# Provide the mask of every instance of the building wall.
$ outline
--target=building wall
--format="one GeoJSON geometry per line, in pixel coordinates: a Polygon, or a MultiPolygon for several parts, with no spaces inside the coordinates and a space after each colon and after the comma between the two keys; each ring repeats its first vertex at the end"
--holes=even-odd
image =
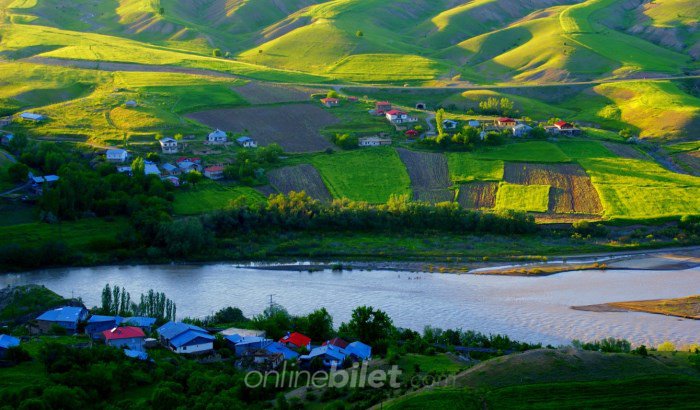
{"type": "Polygon", "coordinates": [[[189,354],[209,351],[213,349],[213,342],[206,342],[208,343],[185,346],[175,349],[175,352],[179,354],[189,354]]]}
{"type": "Polygon", "coordinates": [[[130,338],[126,339],[122,339],[112,340],[106,341],[107,345],[119,348],[126,348],[131,350],[135,350],[142,351],[144,343],[144,338],[130,338]]]}

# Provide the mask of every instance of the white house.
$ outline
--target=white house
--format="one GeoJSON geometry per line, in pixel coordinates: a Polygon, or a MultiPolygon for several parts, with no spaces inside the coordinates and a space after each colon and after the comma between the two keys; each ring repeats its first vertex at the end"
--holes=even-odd
{"type": "Polygon", "coordinates": [[[390,138],[383,138],[375,136],[373,137],[363,137],[358,139],[358,146],[362,147],[381,146],[387,145],[391,145],[392,141],[390,138]]]}
{"type": "Polygon", "coordinates": [[[178,142],[174,138],[166,137],[167,138],[163,138],[159,141],[162,149],[162,152],[166,154],[170,154],[177,153],[178,151],[178,142]]]}
{"type": "Polygon", "coordinates": [[[254,148],[258,146],[256,141],[249,137],[245,136],[237,139],[236,142],[241,146],[247,148],[254,148]]]}
{"type": "Polygon", "coordinates": [[[28,112],[24,113],[23,112],[20,116],[22,119],[31,121],[38,122],[42,121],[46,119],[46,116],[39,114],[28,112]]]}
{"type": "Polygon", "coordinates": [[[451,130],[453,130],[457,128],[458,124],[458,122],[453,120],[445,119],[447,120],[443,120],[442,124],[444,129],[451,130]]]}
{"type": "Polygon", "coordinates": [[[405,123],[416,122],[418,118],[412,117],[406,113],[399,110],[393,109],[385,113],[385,118],[393,124],[401,124],[405,123]]]}
{"type": "Polygon", "coordinates": [[[222,131],[223,130],[216,129],[215,131],[209,134],[207,139],[209,143],[226,143],[228,140],[226,132],[222,131]]]}
{"type": "Polygon", "coordinates": [[[525,124],[519,124],[513,127],[512,128],[512,132],[514,137],[522,137],[526,136],[532,131],[532,127],[529,126],[525,124]]]}
{"type": "Polygon", "coordinates": [[[108,149],[106,152],[106,160],[112,162],[124,162],[126,161],[128,156],[128,152],[126,150],[122,149],[108,149]]]}
{"type": "Polygon", "coordinates": [[[160,340],[161,344],[178,354],[199,354],[209,352],[213,350],[213,343],[215,338],[205,330],[196,326],[178,322],[169,322],[156,330],[160,340]]]}

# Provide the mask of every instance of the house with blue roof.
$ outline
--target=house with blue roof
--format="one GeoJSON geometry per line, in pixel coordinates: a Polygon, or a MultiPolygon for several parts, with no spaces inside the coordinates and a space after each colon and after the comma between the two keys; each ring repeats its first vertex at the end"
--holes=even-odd
{"type": "Polygon", "coordinates": [[[129,317],[130,318],[124,318],[123,324],[133,326],[141,328],[145,332],[150,332],[158,319],[147,317],[129,317]]]}
{"type": "Polygon", "coordinates": [[[245,148],[256,148],[258,145],[256,141],[250,137],[246,136],[236,138],[236,142],[241,146],[245,148]]]}
{"type": "Polygon", "coordinates": [[[299,354],[293,350],[289,348],[278,342],[273,342],[264,346],[262,349],[271,354],[277,353],[282,354],[284,360],[294,360],[298,358],[299,354]]]}
{"type": "Polygon", "coordinates": [[[128,357],[144,361],[148,360],[149,358],[148,354],[146,352],[137,350],[123,349],[124,354],[128,357]]]}
{"type": "Polygon", "coordinates": [[[19,346],[21,341],[17,338],[8,335],[0,335],[0,358],[4,358],[9,348],[19,346]]]}
{"type": "Polygon", "coordinates": [[[123,322],[123,318],[116,316],[110,316],[94,315],[89,318],[85,328],[85,333],[94,339],[100,338],[102,333],[106,330],[112,329],[118,326],[123,322]]]}
{"type": "Polygon", "coordinates": [[[320,359],[323,367],[330,368],[334,366],[337,368],[341,368],[348,354],[345,350],[329,344],[312,349],[310,353],[299,357],[300,364],[302,368],[308,368],[315,359],[320,359]]]}
{"type": "Polygon", "coordinates": [[[362,361],[369,360],[371,357],[371,346],[358,341],[354,341],[356,342],[349,343],[345,349],[346,352],[355,359],[362,361]]]}
{"type": "Polygon", "coordinates": [[[162,345],[179,354],[198,354],[212,351],[215,338],[206,331],[200,327],[180,322],[169,322],[156,330],[162,345]]]}
{"type": "Polygon", "coordinates": [[[66,329],[68,333],[77,333],[78,329],[78,324],[87,320],[88,314],[88,310],[84,307],[78,307],[66,306],[51,310],[50,310],[37,317],[37,327],[40,333],[48,333],[54,325],[60,326],[66,329]]]}
{"type": "Polygon", "coordinates": [[[267,339],[259,336],[247,336],[243,337],[237,334],[232,334],[234,335],[225,336],[225,339],[229,345],[233,348],[237,356],[241,356],[246,353],[261,349],[273,342],[271,339],[267,339]]]}

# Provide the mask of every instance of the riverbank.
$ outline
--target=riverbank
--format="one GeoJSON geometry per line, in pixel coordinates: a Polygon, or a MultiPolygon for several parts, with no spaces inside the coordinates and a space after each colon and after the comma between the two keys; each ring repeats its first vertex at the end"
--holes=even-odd
{"type": "Polygon", "coordinates": [[[633,311],[672,316],[688,319],[700,320],[700,295],[696,295],[683,298],[649,300],[622,302],[613,302],[601,304],[582,306],[573,306],[572,309],[584,311],[597,312],[628,312],[633,311]]]}

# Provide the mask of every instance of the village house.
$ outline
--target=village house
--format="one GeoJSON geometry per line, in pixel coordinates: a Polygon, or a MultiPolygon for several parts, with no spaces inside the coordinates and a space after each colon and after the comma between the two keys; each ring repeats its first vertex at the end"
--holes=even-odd
{"type": "Polygon", "coordinates": [[[241,146],[245,148],[255,148],[258,146],[256,141],[248,136],[244,136],[242,137],[237,138],[236,142],[241,146]]]}
{"type": "Polygon", "coordinates": [[[272,340],[261,336],[242,336],[238,334],[234,334],[223,337],[233,349],[237,356],[241,356],[246,353],[260,349],[272,342],[272,340]]]}
{"type": "Polygon", "coordinates": [[[375,103],[375,114],[378,115],[383,115],[387,112],[392,110],[392,104],[388,102],[384,101],[380,102],[375,103]]]}
{"type": "Polygon", "coordinates": [[[370,346],[359,341],[354,341],[356,342],[349,343],[344,349],[350,356],[360,361],[370,360],[371,356],[371,346],[370,346]]]}
{"type": "Polygon", "coordinates": [[[150,332],[155,324],[157,320],[155,318],[147,317],[143,317],[138,316],[134,317],[124,318],[122,323],[126,325],[138,327],[145,332],[150,332]]]}
{"type": "Polygon", "coordinates": [[[358,139],[358,146],[362,147],[383,146],[392,144],[391,138],[387,138],[376,136],[369,137],[362,137],[358,139]]]}
{"type": "Polygon", "coordinates": [[[240,362],[240,366],[245,369],[252,369],[260,371],[268,371],[276,369],[284,360],[283,354],[277,353],[272,353],[262,349],[258,349],[251,351],[245,352],[242,357],[240,362]]]}
{"type": "Polygon", "coordinates": [[[162,181],[166,181],[170,183],[175,187],[179,187],[180,185],[180,180],[178,177],[174,176],[170,175],[172,176],[166,176],[161,178],[162,181]]]}
{"type": "Polygon", "coordinates": [[[128,153],[126,150],[122,149],[110,149],[106,150],[106,160],[110,162],[124,162],[126,161],[128,157],[128,153]]]}
{"type": "Polygon", "coordinates": [[[339,105],[340,102],[338,98],[324,98],[320,100],[323,105],[329,108],[340,106],[339,105]]]}
{"type": "Polygon", "coordinates": [[[122,323],[122,318],[118,316],[112,316],[92,315],[88,320],[85,329],[85,333],[94,339],[101,337],[102,333],[106,330],[114,328],[118,326],[122,323]]]}
{"type": "Polygon", "coordinates": [[[338,368],[342,368],[343,363],[348,355],[346,351],[338,347],[331,345],[326,345],[312,349],[309,354],[300,356],[299,360],[301,368],[308,368],[314,359],[320,359],[323,367],[328,369],[332,367],[338,368]]]}
{"type": "Polygon", "coordinates": [[[455,130],[458,126],[458,122],[453,120],[445,119],[447,120],[443,120],[442,125],[445,130],[455,130]]]}
{"type": "Polygon", "coordinates": [[[46,120],[47,118],[46,116],[39,114],[28,112],[20,114],[20,118],[21,118],[25,120],[36,122],[40,122],[46,120]]]}
{"type": "Polygon", "coordinates": [[[387,111],[385,115],[386,119],[393,124],[400,124],[416,122],[418,118],[413,117],[408,114],[404,112],[399,110],[393,109],[394,110],[387,111]]]}
{"type": "Polygon", "coordinates": [[[14,135],[11,133],[4,133],[0,135],[0,144],[4,146],[9,146],[11,142],[14,139],[14,135]]]}
{"type": "Polygon", "coordinates": [[[159,142],[161,146],[163,154],[173,154],[178,152],[178,141],[173,138],[167,137],[163,138],[159,141],[159,142]]]}
{"type": "Polygon", "coordinates": [[[181,172],[180,168],[170,163],[166,163],[161,166],[164,175],[179,175],[181,172]]]}
{"type": "Polygon", "coordinates": [[[291,333],[287,332],[287,334],[279,340],[280,343],[288,347],[293,348],[305,348],[310,351],[311,345],[311,339],[303,334],[296,332],[291,333]]]}
{"type": "Polygon", "coordinates": [[[246,329],[236,328],[228,328],[218,333],[220,334],[225,337],[225,336],[238,335],[242,337],[252,336],[261,337],[265,337],[266,333],[264,330],[246,329]]]}
{"type": "Polygon", "coordinates": [[[154,175],[161,176],[161,172],[157,165],[153,162],[149,161],[145,161],[144,166],[144,174],[147,175],[154,175]]]}
{"type": "Polygon", "coordinates": [[[517,121],[514,119],[507,117],[503,117],[496,120],[495,125],[500,128],[511,128],[517,125],[517,121]]]}
{"type": "Polygon", "coordinates": [[[167,348],[178,354],[198,354],[210,352],[213,348],[214,336],[210,335],[207,331],[197,326],[187,324],[179,322],[169,322],[156,330],[162,345],[167,348]]]}
{"type": "Polygon", "coordinates": [[[9,125],[13,122],[13,117],[11,116],[8,116],[4,117],[0,117],[0,128],[2,128],[9,125]]]}
{"type": "Polygon", "coordinates": [[[45,186],[49,186],[53,184],[59,180],[59,175],[34,176],[30,171],[29,175],[29,179],[31,183],[32,189],[36,195],[41,195],[45,186]]]}
{"type": "Polygon", "coordinates": [[[216,130],[209,134],[208,133],[207,141],[211,144],[222,144],[227,142],[228,138],[227,133],[219,129],[216,129],[216,130]]]}
{"type": "Polygon", "coordinates": [[[512,128],[512,132],[514,137],[522,137],[526,136],[532,131],[532,127],[529,126],[525,124],[519,124],[513,127],[512,128]]]}
{"type": "Polygon", "coordinates": [[[224,166],[220,165],[213,165],[215,166],[210,166],[204,169],[204,176],[210,179],[215,180],[223,179],[224,177],[224,166]]]}
{"type": "Polygon", "coordinates": [[[118,348],[124,348],[129,350],[140,351],[144,350],[145,335],[141,328],[129,326],[117,327],[102,332],[102,335],[107,345],[118,348]]]}
{"type": "Polygon", "coordinates": [[[68,333],[77,333],[78,329],[78,324],[86,320],[88,316],[88,310],[83,307],[79,307],[65,306],[45,312],[36,319],[38,332],[41,333],[48,333],[54,325],[62,327],[67,330],[68,333]]]}
{"type": "Polygon", "coordinates": [[[199,171],[202,169],[201,164],[201,159],[197,157],[189,158],[181,157],[176,160],[177,167],[184,173],[195,171],[199,171]]]}
{"type": "Polygon", "coordinates": [[[4,334],[0,334],[0,359],[5,357],[8,349],[15,347],[20,345],[20,339],[4,334]]]}
{"type": "Polygon", "coordinates": [[[565,121],[558,121],[551,127],[547,127],[545,128],[549,133],[561,135],[574,136],[581,134],[581,130],[570,123],[565,121]]]}
{"type": "Polygon", "coordinates": [[[410,129],[406,131],[405,134],[408,138],[417,138],[419,134],[420,133],[416,130],[414,129],[410,129]]]}
{"type": "Polygon", "coordinates": [[[293,350],[282,344],[278,342],[271,342],[264,346],[265,347],[261,348],[269,353],[277,353],[282,355],[285,360],[294,360],[298,358],[299,354],[293,350]]]}
{"type": "Polygon", "coordinates": [[[348,346],[349,343],[342,339],[338,337],[335,337],[323,343],[322,346],[329,345],[331,345],[344,349],[348,346]]]}

